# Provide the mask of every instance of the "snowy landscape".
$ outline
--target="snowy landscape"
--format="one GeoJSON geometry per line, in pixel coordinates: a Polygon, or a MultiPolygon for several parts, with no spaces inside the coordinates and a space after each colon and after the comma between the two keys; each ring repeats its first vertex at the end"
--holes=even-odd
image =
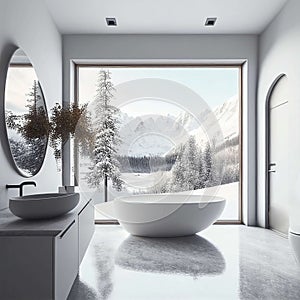
{"type": "Polygon", "coordinates": [[[240,111],[236,70],[220,69],[218,82],[220,89],[213,89],[206,74],[213,70],[200,69],[187,70],[188,77],[181,77],[178,69],[177,75],[170,69],[158,69],[152,70],[161,83],[166,79],[177,77],[176,82],[193,90],[199,97],[192,107],[185,107],[186,98],[181,103],[173,102],[177,95],[170,89],[170,101],[166,98],[151,98],[152,89],[143,95],[143,90],[148,70],[131,69],[132,80],[141,79],[142,84],[135,87],[142,92],[140,96],[121,103],[119,108],[111,103],[119,103],[116,99],[134,91],[134,89],[122,69],[80,69],[86,75],[79,92],[80,99],[95,99],[91,101],[84,101],[91,116],[93,130],[95,134],[94,149],[91,154],[80,153],[78,179],[81,191],[94,199],[95,204],[113,200],[117,197],[140,194],[193,192],[200,195],[208,193],[225,197],[227,203],[222,219],[231,220],[239,220],[239,175],[240,171],[239,126],[240,111]],[[130,89],[118,89],[118,84],[129,82],[130,89]],[[199,95],[207,96],[206,100],[199,95]],[[189,79],[182,84],[184,78],[189,79]],[[91,80],[95,83],[93,87],[91,80]],[[119,95],[114,99],[115,94],[119,95]]]}
{"type": "MultiPolygon", "coordinates": [[[[239,128],[238,118],[239,102],[237,96],[231,98],[213,110],[223,132],[224,141],[222,145],[215,146],[208,142],[205,133],[193,116],[187,112],[183,111],[177,116],[167,115],[133,117],[121,112],[120,117],[120,134],[121,142],[117,154],[117,158],[120,164],[121,178],[124,183],[123,189],[119,191],[113,190],[110,184],[109,193],[109,201],[119,196],[124,196],[141,193],[153,193],[180,192],[191,190],[198,194],[206,193],[214,186],[220,186],[216,195],[224,196],[228,199],[223,219],[236,219],[238,210],[239,153],[239,128]],[[166,137],[175,137],[179,127],[183,127],[188,135],[180,138],[181,144],[176,144],[166,137]]],[[[85,180],[90,163],[88,158],[80,158],[80,188],[86,190],[90,190],[85,180]]],[[[99,199],[99,203],[103,202],[102,189],[94,192],[94,198],[99,199]]]]}
{"type": "MultiPolygon", "coordinates": [[[[21,88],[17,89],[20,95],[19,96],[22,101],[19,101],[18,106],[15,105],[15,93],[8,89],[7,96],[7,101],[5,114],[8,138],[11,152],[15,163],[19,170],[28,175],[34,175],[40,168],[43,163],[45,153],[48,139],[46,135],[41,135],[37,136],[32,133],[36,130],[39,133],[39,128],[43,128],[43,124],[41,124],[41,117],[46,120],[47,114],[45,104],[41,88],[37,80],[32,80],[29,86],[25,85],[21,88]]],[[[32,67],[21,69],[21,73],[24,77],[27,71],[31,71],[32,67]]],[[[12,85],[17,81],[12,78],[10,84],[12,85]]]]}

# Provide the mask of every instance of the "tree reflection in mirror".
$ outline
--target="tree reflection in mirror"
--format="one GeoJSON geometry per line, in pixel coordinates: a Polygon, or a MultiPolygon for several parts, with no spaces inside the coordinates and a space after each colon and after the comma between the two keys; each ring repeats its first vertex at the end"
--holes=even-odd
{"type": "Polygon", "coordinates": [[[18,172],[25,177],[29,177],[37,174],[42,167],[47,148],[49,132],[49,121],[44,96],[41,87],[34,69],[30,61],[24,52],[19,48],[12,57],[8,70],[6,82],[5,97],[5,113],[7,133],[12,158],[18,172]]]}

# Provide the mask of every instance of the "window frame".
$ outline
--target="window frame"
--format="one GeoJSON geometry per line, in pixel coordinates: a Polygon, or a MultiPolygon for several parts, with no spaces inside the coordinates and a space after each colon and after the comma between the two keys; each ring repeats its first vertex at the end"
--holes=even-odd
{"type": "MultiPolygon", "coordinates": [[[[244,224],[243,215],[243,146],[244,148],[243,139],[243,83],[244,79],[243,72],[243,67],[245,62],[229,63],[180,63],[178,60],[178,63],[127,63],[105,63],[77,62],[73,61],[73,92],[74,98],[73,100],[75,104],[79,104],[79,69],[85,67],[92,68],[90,67],[101,68],[237,68],[239,72],[238,84],[239,88],[239,154],[239,186],[238,195],[239,199],[238,204],[238,220],[218,220],[213,224],[224,225],[239,225],[244,224]]],[[[77,175],[79,171],[78,158],[78,147],[74,143],[73,149],[74,181],[74,185],[78,186],[77,175]]],[[[119,224],[119,221],[113,219],[109,220],[95,220],[95,224],[119,224]]]]}

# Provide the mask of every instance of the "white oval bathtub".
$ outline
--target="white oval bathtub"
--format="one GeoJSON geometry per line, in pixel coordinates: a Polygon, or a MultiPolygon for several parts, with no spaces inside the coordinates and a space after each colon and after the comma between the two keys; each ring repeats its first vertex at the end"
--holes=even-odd
{"type": "Polygon", "coordinates": [[[224,210],[226,200],[222,198],[213,196],[174,194],[144,194],[118,198],[111,202],[101,204],[98,208],[103,213],[118,220],[121,225],[132,235],[152,237],[170,237],[191,235],[201,231],[215,222],[224,210]]]}

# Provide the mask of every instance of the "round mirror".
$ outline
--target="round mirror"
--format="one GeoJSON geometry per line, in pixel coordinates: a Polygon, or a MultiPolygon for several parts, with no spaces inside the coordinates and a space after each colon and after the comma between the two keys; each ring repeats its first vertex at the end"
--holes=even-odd
{"type": "Polygon", "coordinates": [[[29,177],[38,173],[42,166],[46,152],[48,140],[49,123],[45,101],[41,87],[34,69],[26,54],[19,48],[13,55],[10,62],[7,75],[5,93],[5,114],[7,134],[12,158],[18,172],[25,177],[29,177]]]}

